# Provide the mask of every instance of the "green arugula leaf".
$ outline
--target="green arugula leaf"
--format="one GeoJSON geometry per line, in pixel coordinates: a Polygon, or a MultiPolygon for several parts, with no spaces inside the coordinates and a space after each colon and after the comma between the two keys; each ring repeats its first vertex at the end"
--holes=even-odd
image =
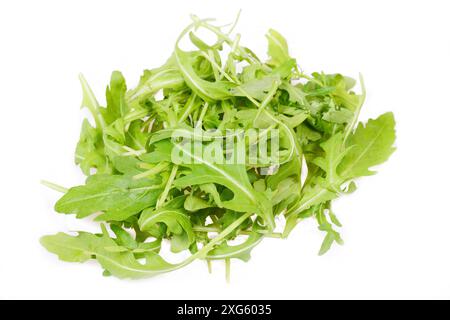
{"type": "Polygon", "coordinates": [[[374,166],[380,164],[386,161],[396,149],[392,146],[395,140],[395,122],[393,114],[389,112],[382,115],[374,120],[370,119],[365,126],[360,123],[355,132],[351,135],[347,141],[346,146],[349,150],[339,166],[340,175],[347,179],[375,174],[368,169],[374,166]]]}
{"type": "Polygon", "coordinates": [[[200,190],[201,190],[210,195],[212,199],[217,207],[222,208],[223,206],[222,201],[215,185],[216,184],[210,183],[206,183],[208,184],[200,184],[199,186],[200,190]]]}
{"type": "Polygon", "coordinates": [[[109,220],[122,221],[146,208],[155,204],[158,196],[162,191],[162,187],[159,185],[157,180],[145,179],[135,180],[132,176],[120,175],[102,175],[98,174],[92,176],[87,180],[85,185],[71,188],[55,205],[55,211],[68,214],[76,214],[77,218],[82,218],[97,212],[105,212],[96,219],[98,220],[109,220]]]}
{"type": "Polygon", "coordinates": [[[139,228],[143,231],[150,231],[157,224],[162,223],[166,225],[168,233],[172,235],[172,252],[179,252],[189,248],[190,245],[195,241],[195,237],[190,220],[190,218],[184,210],[179,207],[182,203],[180,200],[184,202],[186,198],[184,197],[179,197],[166,204],[166,206],[156,209],[149,208],[143,211],[139,219],[139,228]]]}
{"type": "Polygon", "coordinates": [[[107,107],[105,112],[103,112],[103,116],[109,124],[115,120],[124,117],[128,113],[129,109],[126,101],[125,96],[127,89],[126,83],[124,78],[122,74],[118,71],[114,71],[111,76],[110,84],[107,89],[106,92],[107,107]]]}
{"type": "Polygon", "coordinates": [[[246,262],[250,260],[250,254],[251,250],[255,247],[262,241],[264,237],[261,233],[253,232],[243,243],[236,245],[229,245],[225,242],[219,246],[212,250],[207,253],[206,259],[212,260],[233,259],[231,258],[239,259],[246,262]]]}
{"type": "Polygon", "coordinates": [[[83,122],[79,141],[76,148],[75,155],[75,163],[78,164],[85,175],[91,175],[91,169],[96,169],[98,173],[110,173],[112,168],[110,167],[109,159],[104,155],[102,133],[96,128],[92,127],[88,120],[86,118],[83,122]]]}
{"type": "Polygon", "coordinates": [[[117,242],[118,245],[123,246],[130,249],[136,249],[139,245],[133,237],[119,226],[114,224],[110,226],[112,231],[113,231],[117,238],[116,242],[117,242]]]}
{"type": "Polygon", "coordinates": [[[325,151],[325,156],[316,158],[313,163],[320,167],[322,170],[326,172],[326,179],[327,185],[331,188],[338,187],[341,183],[341,178],[338,176],[337,169],[338,166],[347,153],[351,151],[351,148],[343,150],[343,140],[344,138],[342,132],[339,132],[326,141],[321,144],[321,148],[325,151]]]}
{"type": "Polygon", "coordinates": [[[299,215],[299,214],[315,205],[320,204],[333,199],[339,195],[337,193],[326,188],[326,182],[320,178],[316,178],[316,181],[306,185],[302,192],[302,196],[288,211],[287,215],[299,215]]]}
{"type": "Polygon", "coordinates": [[[104,126],[105,126],[103,117],[101,115],[100,111],[100,107],[95,96],[86,80],[82,74],[81,75],[80,73],[79,78],[82,88],[83,94],[82,107],[86,107],[91,113],[94,118],[96,126],[99,130],[102,130],[104,126]]]}
{"type": "Polygon", "coordinates": [[[196,56],[191,53],[183,51],[176,44],[174,55],[175,59],[179,71],[182,75],[186,83],[194,92],[205,100],[211,102],[217,100],[221,100],[231,97],[229,90],[234,86],[230,83],[225,81],[217,81],[213,82],[202,79],[196,72],[192,65],[196,56]]]}
{"type": "Polygon", "coordinates": [[[287,43],[285,39],[281,34],[271,28],[266,35],[269,44],[268,47],[268,54],[271,58],[269,63],[276,66],[279,66],[291,59],[288,52],[288,47],[287,43]]]}
{"type": "Polygon", "coordinates": [[[49,251],[57,255],[61,260],[71,262],[84,262],[94,257],[105,270],[111,274],[119,278],[128,278],[135,279],[153,276],[177,269],[177,265],[171,264],[162,259],[159,255],[150,252],[146,255],[146,259],[145,263],[140,263],[130,251],[122,252],[120,249],[115,252],[111,248],[120,248],[113,239],[106,235],[96,235],[84,232],[75,237],[62,233],[49,236],[45,236],[41,238],[41,244],[49,251]]]}
{"type": "Polygon", "coordinates": [[[186,200],[184,204],[184,208],[188,211],[193,212],[198,211],[202,209],[213,207],[214,206],[210,204],[205,200],[199,197],[192,195],[191,195],[186,198],[186,200]]]}
{"type": "MultiPolygon", "coordinates": [[[[319,224],[319,230],[327,232],[326,233],[326,235],[322,243],[321,247],[319,251],[319,255],[322,255],[326,253],[331,247],[334,242],[341,245],[343,244],[343,241],[339,233],[333,229],[332,225],[327,221],[325,214],[324,214],[322,210],[316,217],[319,224]]],[[[335,220],[335,217],[331,218],[335,220]]]]}
{"type": "Polygon", "coordinates": [[[230,92],[237,96],[249,96],[261,101],[265,98],[273,86],[273,84],[280,81],[280,77],[277,75],[269,75],[259,79],[252,79],[236,87],[231,89],[230,92]]]}

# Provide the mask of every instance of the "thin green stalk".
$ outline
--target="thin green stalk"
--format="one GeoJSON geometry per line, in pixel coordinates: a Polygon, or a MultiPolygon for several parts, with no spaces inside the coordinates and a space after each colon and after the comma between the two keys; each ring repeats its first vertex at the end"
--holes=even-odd
{"type": "Polygon", "coordinates": [[[250,213],[246,213],[237,219],[226,228],[214,238],[210,241],[201,249],[194,254],[189,257],[184,261],[180,263],[179,267],[185,266],[196,259],[204,259],[207,254],[214,246],[222,241],[231,233],[238,227],[247,219],[252,216],[253,213],[249,212],[250,213]]]}
{"type": "Polygon", "coordinates": [[[280,84],[280,82],[278,81],[274,81],[271,88],[262,102],[258,108],[258,110],[254,120],[254,124],[259,117],[261,113],[268,104],[270,102],[277,91],[280,84]]]}
{"type": "Polygon", "coordinates": [[[170,175],[165,187],[156,204],[155,208],[157,209],[161,207],[164,203],[172,186],[174,180],[179,166],[175,165],[172,168],[170,175]]]}
{"type": "MultiPolygon", "coordinates": [[[[205,232],[220,233],[221,229],[216,227],[204,226],[195,226],[194,225],[193,230],[197,232],[205,232]]],[[[273,238],[282,238],[282,234],[281,233],[277,233],[271,232],[264,230],[259,230],[255,232],[262,234],[266,237],[273,238]]],[[[247,230],[240,230],[236,233],[239,235],[251,235],[253,231],[247,230]]]]}
{"type": "Polygon", "coordinates": [[[208,269],[208,271],[211,275],[212,271],[212,261],[210,260],[206,260],[207,265],[208,269]]]}
{"type": "Polygon", "coordinates": [[[195,104],[196,98],[196,94],[194,93],[189,99],[186,105],[185,110],[181,116],[178,121],[179,124],[184,122],[187,118],[191,112],[192,109],[195,104]]]}
{"type": "Polygon", "coordinates": [[[202,125],[203,119],[206,113],[209,106],[208,102],[205,102],[204,106],[203,107],[200,115],[197,121],[196,127],[201,127],[202,125]]]}
{"type": "Polygon", "coordinates": [[[230,283],[231,264],[231,262],[230,258],[226,258],[225,261],[225,268],[226,282],[229,283],[230,283]]]}
{"type": "Polygon", "coordinates": [[[153,176],[161,172],[166,169],[169,165],[169,163],[167,162],[161,162],[159,163],[148,170],[132,177],[136,180],[146,177],[153,176]]]}
{"type": "Polygon", "coordinates": [[[235,19],[228,32],[227,31],[227,35],[230,35],[234,30],[239,20],[242,10],[241,8],[238,12],[238,13],[235,19]]]}
{"type": "Polygon", "coordinates": [[[40,183],[45,186],[49,188],[62,193],[66,193],[68,190],[68,189],[59,185],[45,180],[41,180],[40,183]]]}

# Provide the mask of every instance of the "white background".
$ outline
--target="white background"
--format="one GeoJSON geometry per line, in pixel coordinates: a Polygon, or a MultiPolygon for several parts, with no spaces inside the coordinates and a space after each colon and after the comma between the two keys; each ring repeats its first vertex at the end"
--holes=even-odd
{"type": "Polygon", "coordinates": [[[147,299],[186,298],[254,298],[450,298],[450,212],[449,208],[450,68],[450,25],[448,1],[199,1],[111,1],[19,1],[1,1],[0,8],[0,136],[2,140],[0,162],[0,298],[143,298],[147,299]],[[212,275],[208,274],[205,264],[200,260],[181,270],[147,280],[125,281],[103,277],[97,263],[75,264],[61,262],[38,244],[41,235],[80,228],[97,231],[95,224],[77,222],[73,218],[56,214],[52,207],[60,195],[40,185],[39,180],[43,178],[68,186],[82,183],[83,176],[73,163],[73,154],[84,112],[80,111],[81,94],[77,74],[83,72],[102,103],[111,70],[122,70],[131,87],[136,83],[142,70],[160,65],[170,55],[177,35],[189,21],[189,14],[215,18],[224,23],[231,22],[240,8],[244,9],[237,29],[242,35],[242,42],[264,57],[266,50],[265,32],[272,26],[288,39],[290,50],[305,71],[339,72],[355,77],[362,71],[369,94],[361,116],[364,120],[390,110],[394,111],[398,125],[397,150],[390,160],[379,168],[379,174],[362,180],[356,193],[342,198],[336,205],[336,211],[344,225],[342,234],[346,242],[343,247],[335,246],[326,256],[318,257],[317,252],[323,236],[312,221],[301,224],[287,240],[268,239],[255,249],[250,263],[232,262],[232,284],[225,283],[223,263],[215,263],[212,275]]]}

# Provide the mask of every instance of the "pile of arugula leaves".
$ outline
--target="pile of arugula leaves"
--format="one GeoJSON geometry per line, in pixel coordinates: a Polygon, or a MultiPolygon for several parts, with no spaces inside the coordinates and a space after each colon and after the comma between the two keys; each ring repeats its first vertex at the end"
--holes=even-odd
{"type": "Polygon", "coordinates": [[[81,262],[95,258],[103,268],[105,274],[122,278],[136,278],[147,277],[178,269],[197,259],[226,261],[228,271],[230,259],[248,260],[252,249],[266,237],[285,238],[300,221],[307,218],[316,219],[320,230],[326,235],[318,254],[324,254],[334,242],[343,243],[337,228],[341,226],[332,209],[331,202],[341,195],[356,190],[354,179],[374,174],[370,168],[387,160],[394,150],[395,124],[393,113],[386,113],[364,124],[357,121],[365,97],[364,86],[361,79],[362,94],[354,94],[355,80],[340,74],[315,73],[308,75],[299,70],[296,60],[289,55],[287,42],[275,29],[267,32],[269,59],[264,63],[249,49],[240,44],[240,35],[231,36],[235,23],[229,30],[193,16],[192,23],[182,32],[175,45],[174,52],[163,66],[144,72],[136,88],[128,90],[122,73],[114,71],[106,91],[106,107],[100,106],[85,79],[80,76],[83,93],[82,106],[88,108],[93,117],[93,123],[84,120],[79,141],[76,148],[75,161],[87,177],[86,184],[67,189],[48,183],[50,187],[65,193],[54,206],[57,212],[83,218],[96,214],[95,220],[101,222],[101,234],[80,232],[75,236],[59,233],[42,237],[41,244],[64,261],[81,262]],[[281,164],[268,168],[261,165],[215,163],[201,155],[188,154],[197,160],[191,164],[173,163],[171,156],[175,144],[170,134],[177,130],[202,130],[252,129],[279,130],[281,147],[285,156],[281,164]],[[169,263],[159,253],[162,244],[170,244],[170,250],[175,253],[187,250],[191,253],[188,258],[178,263],[169,263]],[[218,41],[209,45],[196,35],[199,28],[214,33],[218,41]],[[178,43],[187,39],[196,48],[191,51],[183,51],[178,43]],[[278,223],[283,225],[282,232],[275,232],[278,223]],[[237,245],[235,239],[242,239],[237,245]]]}

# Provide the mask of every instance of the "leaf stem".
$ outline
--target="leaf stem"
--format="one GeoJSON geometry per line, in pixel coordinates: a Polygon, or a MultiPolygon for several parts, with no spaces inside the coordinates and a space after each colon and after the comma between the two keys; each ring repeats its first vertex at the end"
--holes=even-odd
{"type": "Polygon", "coordinates": [[[68,190],[68,189],[59,185],[45,180],[41,180],[40,183],[45,186],[49,188],[62,193],[66,193],[68,190]]]}
{"type": "Polygon", "coordinates": [[[203,107],[200,115],[197,121],[196,127],[198,128],[202,127],[203,119],[207,111],[209,106],[208,102],[205,102],[204,106],[203,107]]]}
{"type": "Polygon", "coordinates": [[[258,110],[253,123],[255,124],[256,121],[259,117],[262,111],[265,107],[271,100],[277,91],[280,84],[280,82],[278,81],[274,81],[271,88],[267,94],[266,95],[264,99],[261,103],[258,108],[258,110]]]}
{"type": "Polygon", "coordinates": [[[178,122],[179,124],[183,123],[191,112],[192,109],[195,104],[196,100],[196,94],[194,93],[188,100],[185,107],[184,111],[180,118],[179,117],[178,122]]]}
{"type": "Polygon", "coordinates": [[[190,263],[196,259],[203,259],[212,248],[223,240],[232,232],[238,227],[247,219],[252,216],[253,213],[249,212],[244,214],[232,223],[214,238],[209,242],[201,249],[194,254],[189,257],[178,265],[177,264],[177,268],[180,268],[190,263]]]}
{"type": "Polygon", "coordinates": [[[238,12],[236,17],[228,32],[227,31],[227,35],[230,35],[234,30],[239,20],[242,10],[241,8],[238,12]]]}
{"type": "Polygon", "coordinates": [[[170,175],[167,182],[164,190],[163,191],[156,204],[156,209],[160,208],[164,203],[171,188],[177,172],[178,166],[176,165],[175,164],[172,168],[170,175]]]}
{"type": "MultiPolygon", "coordinates": [[[[221,229],[216,227],[204,226],[193,226],[193,231],[200,232],[211,232],[220,233],[221,229]]],[[[257,230],[256,232],[261,234],[265,236],[265,237],[276,238],[282,238],[282,234],[281,233],[277,233],[271,232],[264,230],[257,230]]],[[[253,231],[247,230],[239,230],[236,234],[243,235],[251,235],[253,231]]]]}
{"type": "Polygon", "coordinates": [[[153,176],[159,173],[165,169],[169,166],[169,163],[165,162],[161,162],[159,163],[148,170],[141,173],[133,176],[133,179],[136,180],[146,177],[153,176]]]}
{"type": "Polygon", "coordinates": [[[226,282],[229,283],[230,283],[230,277],[231,267],[231,263],[230,258],[226,258],[225,261],[225,270],[226,282]]]}
{"type": "Polygon", "coordinates": [[[212,261],[210,260],[206,260],[207,265],[209,274],[212,274],[212,261]]]}

